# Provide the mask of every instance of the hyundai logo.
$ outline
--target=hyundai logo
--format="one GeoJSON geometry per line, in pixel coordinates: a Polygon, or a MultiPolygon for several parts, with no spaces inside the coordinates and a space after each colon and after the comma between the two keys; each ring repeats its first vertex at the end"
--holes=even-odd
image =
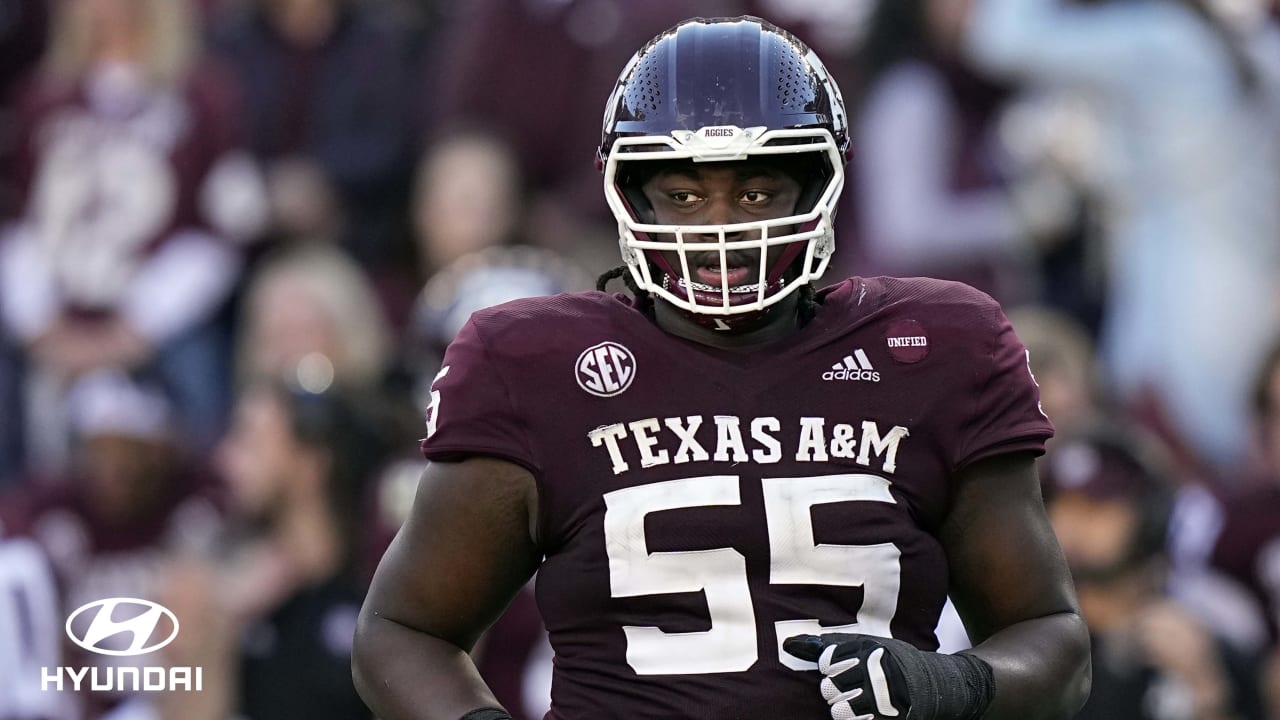
{"type": "Polygon", "coordinates": [[[146,654],[167,646],[176,638],[179,630],[178,619],[173,612],[161,605],[147,600],[135,598],[109,598],[84,604],[71,613],[65,625],[66,633],[75,644],[93,653],[115,656],[132,656],[146,654]],[[171,628],[165,636],[161,618],[168,618],[171,628]],[[77,622],[83,615],[84,621],[77,622]]]}

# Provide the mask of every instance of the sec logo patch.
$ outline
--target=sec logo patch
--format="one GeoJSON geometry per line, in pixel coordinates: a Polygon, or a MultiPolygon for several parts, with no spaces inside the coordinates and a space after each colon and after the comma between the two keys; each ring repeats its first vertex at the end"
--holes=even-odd
{"type": "Polygon", "coordinates": [[[588,348],[580,354],[575,364],[576,380],[580,387],[587,392],[598,397],[612,397],[620,394],[629,388],[634,380],[637,368],[634,356],[626,347],[614,342],[606,341],[588,348]]]}

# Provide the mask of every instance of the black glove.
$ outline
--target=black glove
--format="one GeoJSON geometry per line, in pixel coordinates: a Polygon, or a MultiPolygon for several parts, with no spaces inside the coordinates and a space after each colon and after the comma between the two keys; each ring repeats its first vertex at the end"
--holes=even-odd
{"type": "Polygon", "coordinates": [[[986,710],[994,695],[993,671],[985,661],[968,654],[948,655],[922,651],[902,641],[866,635],[833,633],[820,636],[802,635],[786,639],[783,648],[789,654],[818,664],[824,676],[819,690],[830,705],[832,720],[977,720],[986,710]]]}

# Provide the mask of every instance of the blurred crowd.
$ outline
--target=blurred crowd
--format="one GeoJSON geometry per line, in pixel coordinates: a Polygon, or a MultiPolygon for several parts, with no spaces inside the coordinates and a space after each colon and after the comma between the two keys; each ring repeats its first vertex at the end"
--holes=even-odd
{"type": "MultiPolygon", "coordinates": [[[[416,443],[443,349],[473,310],[519,297],[588,289],[617,262],[616,235],[593,162],[604,101],[628,56],[648,38],[688,16],[759,15],[791,30],[818,52],[843,86],[856,138],[829,281],[853,274],[927,275],[970,282],[1001,300],[1028,349],[1045,408],[1059,431],[1042,466],[1048,511],[1069,558],[1094,641],[1095,691],[1081,718],[1280,718],[1280,15],[1269,0],[10,0],[0,0],[0,534],[0,719],[367,719],[348,674],[351,631],[367,579],[408,508],[422,464],[416,443]],[[203,693],[43,692],[40,668],[130,660],[82,653],[61,634],[69,612],[108,596],[154,599],[185,621],[162,662],[205,668],[203,693]]],[[[517,719],[546,710],[549,654],[529,593],[523,593],[478,649],[481,669],[517,719]]]]}

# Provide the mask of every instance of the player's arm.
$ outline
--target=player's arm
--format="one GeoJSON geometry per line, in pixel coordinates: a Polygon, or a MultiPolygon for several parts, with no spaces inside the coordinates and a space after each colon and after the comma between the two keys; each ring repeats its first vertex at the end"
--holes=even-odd
{"type": "Polygon", "coordinates": [[[952,510],[939,533],[951,567],[951,597],[976,647],[966,652],[988,662],[994,674],[994,696],[984,719],[1046,720],[1072,717],[1088,696],[1091,674],[1088,630],[1078,610],[1069,570],[1044,510],[1034,459],[1029,452],[994,456],[973,464],[961,473],[952,510]]]}
{"type": "Polygon", "coordinates": [[[381,561],[360,615],[353,651],[353,672],[358,692],[381,720],[456,720],[476,709],[501,707],[481,679],[467,652],[534,572],[541,556],[534,542],[537,495],[534,477],[521,466],[495,459],[477,457],[454,463],[431,462],[421,480],[412,512],[381,561]]]}

